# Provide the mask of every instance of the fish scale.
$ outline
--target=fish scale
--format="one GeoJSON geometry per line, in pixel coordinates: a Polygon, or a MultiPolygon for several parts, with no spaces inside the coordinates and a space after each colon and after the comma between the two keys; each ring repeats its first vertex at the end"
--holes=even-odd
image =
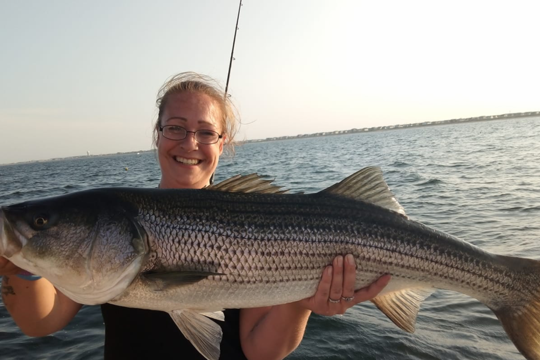
{"type": "MultiPolygon", "coordinates": [[[[162,260],[155,270],[165,270],[212,271],[225,274],[215,280],[241,284],[254,283],[261,280],[265,283],[282,283],[296,293],[300,290],[285,274],[294,263],[297,270],[308,269],[310,287],[300,289],[310,292],[298,294],[295,299],[308,297],[316,288],[322,268],[330,263],[335,255],[349,253],[356,255],[359,271],[357,287],[365,285],[378,276],[385,273],[394,273],[410,264],[410,273],[395,276],[412,280],[421,278],[417,275],[435,264],[432,244],[427,243],[423,247],[420,239],[415,242],[409,234],[377,226],[367,227],[370,220],[369,212],[379,209],[365,209],[368,204],[353,202],[343,206],[344,199],[328,199],[321,204],[315,199],[305,199],[306,195],[291,195],[285,201],[273,195],[243,196],[227,193],[213,193],[209,191],[200,193],[186,201],[189,205],[175,203],[180,210],[189,216],[182,216],[174,211],[154,217],[154,222],[140,221],[145,229],[158,229],[157,233],[150,232],[150,248],[158,252],[157,258],[162,260]],[[165,224],[178,231],[179,238],[188,240],[181,242],[163,235],[168,230],[158,224],[165,224]],[[174,258],[168,261],[168,254],[186,254],[180,265],[174,258]],[[408,237],[409,243],[391,238],[396,234],[408,237]],[[286,249],[290,253],[298,253],[287,261],[283,260],[286,249]],[[201,229],[208,222],[218,224],[205,231],[201,229]],[[211,244],[220,244],[220,239],[226,239],[219,251],[211,244]],[[293,212],[299,203],[304,207],[302,212],[293,212]],[[342,203],[340,211],[335,211],[335,202],[342,203]],[[303,228],[311,229],[307,239],[303,228]],[[216,216],[208,215],[213,206],[216,216]],[[226,218],[221,214],[235,214],[226,218]],[[203,252],[201,257],[201,249],[213,249],[203,252]],[[247,221],[251,226],[245,227],[247,221]],[[398,268],[392,264],[400,264],[398,268]]],[[[436,257],[446,260],[439,265],[446,278],[439,280],[461,281],[464,275],[474,276],[457,267],[460,258],[450,251],[448,256],[440,255],[436,257]]],[[[398,221],[397,230],[404,228],[415,234],[428,229],[408,222],[402,227],[404,220],[401,216],[392,214],[398,221]]],[[[258,299],[255,304],[235,299],[234,304],[241,307],[272,305],[272,300],[265,298],[263,304],[258,299]]],[[[216,308],[198,288],[201,297],[193,300],[199,305],[208,304],[208,308],[216,308]]],[[[148,219],[142,207],[140,219],[148,219]]],[[[230,287],[231,294],[238,293],[237,289],[230,287]]],[[[374,216],[382,221],[383,216],[374,216]]],[[[146,204],[151,202],[146,200],[140,202],[146,204]]]]}

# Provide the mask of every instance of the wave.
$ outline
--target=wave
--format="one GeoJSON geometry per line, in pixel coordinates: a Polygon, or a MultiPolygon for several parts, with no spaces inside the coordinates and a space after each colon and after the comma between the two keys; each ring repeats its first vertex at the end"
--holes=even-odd
{"type": "Polygon", "coordinates": [[[413,165],[405,162],[400,161],[396,161],[392,163],[389,166],[400,168],[407,167],[413,165]]]}
{"type": "Polygon", "coordinates": [[[428,180],[418,184],[414,184],[417,186],[430,186],[442,184],[444,183],[442,180],[438,179],[430,179],[428,180]]]}

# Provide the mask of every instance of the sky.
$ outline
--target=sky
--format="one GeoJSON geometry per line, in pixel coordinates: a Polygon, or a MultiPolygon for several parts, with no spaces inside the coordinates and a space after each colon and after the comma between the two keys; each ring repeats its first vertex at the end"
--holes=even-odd
{"type": "MultiPolygon", "coordinates": [[[[458,0],[444,2],[428,0],[389,1],[335,0],[243,0],[228,91],[241,115],[242,126],[236,140],[246,140],[387,125],[403,124],[540,110],[540,52],[538,45],[540,1],[458,0]]],[[[157,91],[166,79],[179,72],[194,71],[211,76],[225,86],[239,2],[230,0],[167,1],[163,0],[25,1],[0,0],[0,164],[92,154],[107,154],[151,149],[152,127],[157,114],[155,103],[157,91]]]]}

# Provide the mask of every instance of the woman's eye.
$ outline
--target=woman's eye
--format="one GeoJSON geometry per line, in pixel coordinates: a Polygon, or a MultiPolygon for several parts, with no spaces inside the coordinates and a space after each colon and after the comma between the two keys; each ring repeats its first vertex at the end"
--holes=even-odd
{"type": "Polygon", "coordinates": [[[169,131],[175,133],[179,133],[183,131],[184,129],[182,127],[172,126],[169,129],[169,131]]]}

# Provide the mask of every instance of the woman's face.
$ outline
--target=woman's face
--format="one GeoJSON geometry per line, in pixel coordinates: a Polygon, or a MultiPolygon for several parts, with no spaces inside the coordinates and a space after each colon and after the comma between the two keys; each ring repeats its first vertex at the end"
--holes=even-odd
{"type": "MultiPolygon", "coordinates": [[[[209,145],[201,144],[196,141],[193,133],[187,133],[187,137],[179,141],[165,138],[159,131],[157,143],[158,158],[162,174],[160,188],[187,188],[200,189],[207,185],[218,164],[219,157],[223,151],[224,138],[219,139],[217,143],[209,145]]],[[[170,125],[178,125],[189,131],[206,130],[212,130],[220,134],[222,133],[221,112],[218,105],[212,98],[205,94],[199,93],[184,92],[170,95],[169,96],[161,118],[161,126],[170,125]]]]}

